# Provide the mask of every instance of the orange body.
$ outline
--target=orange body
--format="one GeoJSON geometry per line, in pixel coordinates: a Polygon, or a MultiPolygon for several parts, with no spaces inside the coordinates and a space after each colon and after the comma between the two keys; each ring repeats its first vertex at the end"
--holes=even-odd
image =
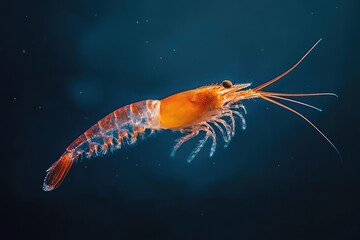
{"type": "Polygon", "coordinates": [[[160,106],[160,113],[159,118],[161,127],[167,129],[171,129],[176,130],[187,127],[194,126],[200,122],[205,121],[212,112],[221,107],[221,102],[219,102],[218,96],[215,92],[205,87],[201,87],[203,88],[199,88],[178,93],[170,96],[162,100],[160,106]]]}
{"type": "Polygon", "coordinates": [[[288,110],[296,114],[306,121],[322,135],[334,148],[340,154],[335,146],[313,123],[300,113],[277,100],[291,102],[319,110],[321,110],[313,106],[288,97],[321,96],[337,96],[332,93],[313,93],[303,94],[267,92],[261,90],[277,81],[297,67],[318,43],[320,39],[296,64],[282,74],[263,84],[252,89],[248,88],[251,84],[232,84],[229,80],[225,80],[220,84],[209,85],[175,94],[161,100],[147,100],[125,106],[111,113],[94,125],[72,143],[63,154],[47,171],[43,187],[44,191],[51,191],[60,185],[75,160],[84,155],[88,157],[106,154],[108,150],[112,151],[118,149],[124,144],[134,144],[139,136],[145,134],[146,129],[152,131],[163,129],[176,130],[187,134],[177,140],[170,155],[173,156],[178,148],[185,142],[202,132],[206,132],[204,138],[200,140],[198,144],[188,157],[186,161],[191,162],[208,140],[213,139],[210,151],[210,157],[214,154],[216,147],[216,128],[221,134],[227,147],[235,133],[235,117],[240,117],[242,124],[242,129],[246,128],[245,118],[239,110],[247,111],[241,101],[253,98],[261,98],[288,110]]]}

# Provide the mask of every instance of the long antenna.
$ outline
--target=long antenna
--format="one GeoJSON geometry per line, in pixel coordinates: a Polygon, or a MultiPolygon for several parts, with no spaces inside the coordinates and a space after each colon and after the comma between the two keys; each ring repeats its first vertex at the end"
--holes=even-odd
{"type": "Polygon", "coordinates": [[[260,94],[259,97],[272,103],[288,110],[294,113],[303,119],[307,122],[319,133],[325,138],[335,150],[338,154],[340,157],[342,163],[342,157],[339,151],[336,147],[330,140],[320,129],[316,127],[317,126],[310,121],[310,120],[300,113],[293,109],[281,103],[270,98],[260,94]]]}
{"type": "Polygon", "coordinates": [[[289,73],[299,65],[307,56],[318,44],[322,39],[321,37],[306,53],[298,62],[289,69],[280,75],[269,81],[259,86],[254,88],[253,91],[258,91],[270,85],[279,80],[283,77],[289,73]]]}

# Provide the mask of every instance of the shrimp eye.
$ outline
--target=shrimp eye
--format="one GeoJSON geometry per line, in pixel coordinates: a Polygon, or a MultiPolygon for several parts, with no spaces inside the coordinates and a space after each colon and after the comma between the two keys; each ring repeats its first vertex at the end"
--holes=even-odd
{"type": "Polygon", "coordinates": [[[233,85],[231,81],[229,80],[224,80],[222,83],[223,87],[226,88],[231,88],[233,85]]]}

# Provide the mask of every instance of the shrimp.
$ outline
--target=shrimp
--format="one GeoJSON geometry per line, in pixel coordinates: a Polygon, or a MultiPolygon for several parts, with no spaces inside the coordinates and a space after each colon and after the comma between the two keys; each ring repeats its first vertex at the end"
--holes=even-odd
{"type": "Polygon", "coordinates": [[[188,157],[186,161],[191,162],[209,139],[211,139],[210,158],[214,155],[217,144],[216,133],[220,132],[226,148],[235,134],[236,118],[240,118],[242,130],[246,128],[246,123],[244,115],[246,111],[243,101],[249,99],[260,98],[292,112],[300,117],[313,127],[337,152],[341,156],[334,144],[305,116],[280,101],[286,101],[312,108],[321,111],[321,109],[306,103],[295,100],[289,97],[332,96],[338,96],[333,93],[282,93],[261,91],[266,87],[276,82],[296,68],[319,43],[320,39],[306,53],[301,59],[285,72],[269,81],[252,89],[250,87],[251,83],[239,84],[234,84],[228,79],[219,84],[214,84],[174,94],[161,100],[145,100],[119,108],[102,119],[82,134],[71,143],[60,157],[47,171],[43,186],[43,191],[50,191],[56,188],[61,184],[75,160],[82,156],[89,158],[103,155],[110,151],[118,150],[124,145],[134,144],[140,136],[145,136],[147,132],[153,132],[166,129],[180,132],[185,134],[177,140],[171,152],[172,158],[181,145],[204,131],[205,135],[188,157]]]}

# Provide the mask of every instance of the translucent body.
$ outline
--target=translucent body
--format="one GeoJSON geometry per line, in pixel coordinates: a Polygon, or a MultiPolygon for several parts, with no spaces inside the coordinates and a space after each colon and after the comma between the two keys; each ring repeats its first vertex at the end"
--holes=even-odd
{"type": "Polygon", "coordinates": [[[334,148],[340,154],[334,145],[313,123],[300,113],[278,101],[278,100],[287,101],[309,107],[320,111],[320,109],[308,104],[292,99],[287,97],[320,96],[337,96],[331,93],[318,93],[302,94],[265,92],[261,90],[277,81],[294,69],[308,54],[318,44],[319,40],[296,64],[279,76],[253,89],[249,88],[250,84],[233,84],[227,79],[221,84],[215,84],[174,94],[161,100],[147,100],[128,105],[118,109],[106,116],[77,138],[48,170],[44,181],[43,190],[48,191],[52,190],[60,185],[75,160],[81,156],[91,157],[106,154],[109,150],[113,151],[125,144],[132,144],[136,142],[138,137],[143,135],[147,129],[151,132],[164,129],[179,131],[186,134],[177,140],[170,156],[174,156],[179,147],[187,141],[197,136],[201,131],[206,134],[187,158],[188,162],[192,161],[206,143],[208,139],[212,140],[210,151],[210,158],[214,153],[217,145],[216,132],[220,132],[226,148],[235,134],[236,118],[240,118],[242,130],[246,128],[246,123],[243,114],[247,112],[241,101],[253,98],[261,98],[288,110],[296,114],[306,121],[322,135],[334,148]]]}
{"type": "Polygon", "coordinates": [[[109,150],[112,151],[119,149],[124,145],[128,144],[132,144],[137,141],[137,137],[143,135],[146,129],[157,129],[159,125],[158,119],[160,102],[157,100],[147,100],[125,106],[114,111],[99,121],[73,141],[62,155],[47,171],[43,186],[43,190],[48,191],[52,190],[59,186],[64,179],[74,161],[81,156],[84,156],[88,158],[106,154],[109,150]]]}

